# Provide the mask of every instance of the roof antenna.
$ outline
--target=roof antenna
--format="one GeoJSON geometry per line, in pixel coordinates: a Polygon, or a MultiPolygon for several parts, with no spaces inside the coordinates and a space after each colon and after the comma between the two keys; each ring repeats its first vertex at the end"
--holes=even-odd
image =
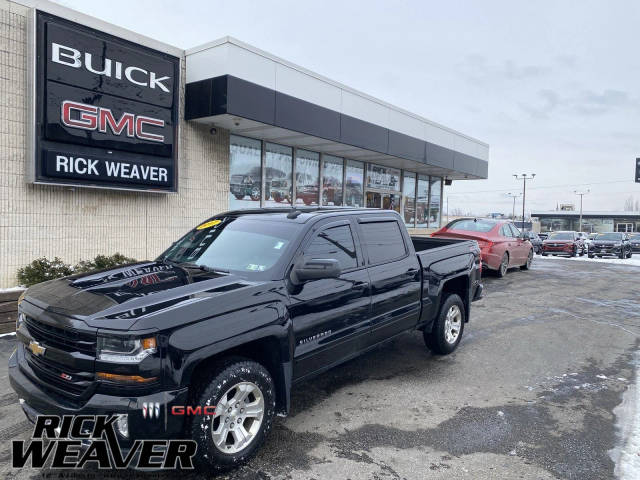
{"type": "Polygon", "coordinates": [[[287,214],[287,218],[290,219],[296,219],[301,213],[302,215],[302,211],[298,210],[294,207],[293,207],[291,211],[287,214]]]}

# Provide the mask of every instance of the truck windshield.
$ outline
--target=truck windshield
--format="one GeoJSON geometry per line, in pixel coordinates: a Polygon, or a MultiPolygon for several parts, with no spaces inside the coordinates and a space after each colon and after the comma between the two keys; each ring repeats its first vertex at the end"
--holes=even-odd
{"type": "Polygon", "coordinates": [[[607,233],[603,234],[599,234],[596,238],[596,240],[621,241],[622,239],[623,234],[619,233],[607,233]]]}
{"type": "Polygon", "coordinates": [[[240,217],[224,217],[203,223],[190,232],[161,255],[160,260],[181,264],[189,264],[217,270],[253,273],[266,271],[273,267],[282,256],[292,240],[296,238],[300,225],[292,223],[264,221],[240,217]]]}

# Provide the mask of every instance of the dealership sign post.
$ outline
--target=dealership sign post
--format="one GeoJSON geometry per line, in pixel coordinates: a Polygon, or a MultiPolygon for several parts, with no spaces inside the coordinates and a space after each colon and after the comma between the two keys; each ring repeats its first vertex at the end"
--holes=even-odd
{"type": "Polygon", "coordinates": [[[640,158],[637,158],[636,161],[635,178],[635,182],[640,183],[640,158]]]}
{"type": "Polygon", "coordinates": [[[34,153],[28,176],[32,182],[94,187],[175,192],[177,188],[177,143],[179,71],[180,67],[178,58],[72,22],[38,11],[34,19],[33,46],[35,57],[32,80],[33,124],[29,147],[34,153]]]}

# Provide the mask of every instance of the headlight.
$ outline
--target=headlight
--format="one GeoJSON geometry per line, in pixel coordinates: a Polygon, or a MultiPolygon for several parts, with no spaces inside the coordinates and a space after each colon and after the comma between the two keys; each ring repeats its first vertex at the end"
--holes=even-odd
{"type": "Polygon", "coordinates": [[[16,321],[16,332],[24,322],[26,319],[25,313],[19,312],[16,321]]]}
{"type": "Polygon", "coordinates": [[[157,341],[155,336],[140,338],[133,338],[99,335],[97,339],[97,356],[99,360],[110,362],[123,363],[138,363],[150,355],[156,353],[157,349],[157,341]]]}

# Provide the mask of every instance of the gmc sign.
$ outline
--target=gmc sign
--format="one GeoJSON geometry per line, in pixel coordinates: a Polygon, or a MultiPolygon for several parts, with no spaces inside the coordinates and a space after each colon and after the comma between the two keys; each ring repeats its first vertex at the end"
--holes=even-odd
{"type": "Polygon", "coordinates": [[[35,183],[53,183],[80,186],[176,192],[177,129],[178,121],[179,58],[175,57],[37,10],[32,34],[35,41],[34,89],[35,93],[33,143],[35,165],[30,176],[35,183]]]}

